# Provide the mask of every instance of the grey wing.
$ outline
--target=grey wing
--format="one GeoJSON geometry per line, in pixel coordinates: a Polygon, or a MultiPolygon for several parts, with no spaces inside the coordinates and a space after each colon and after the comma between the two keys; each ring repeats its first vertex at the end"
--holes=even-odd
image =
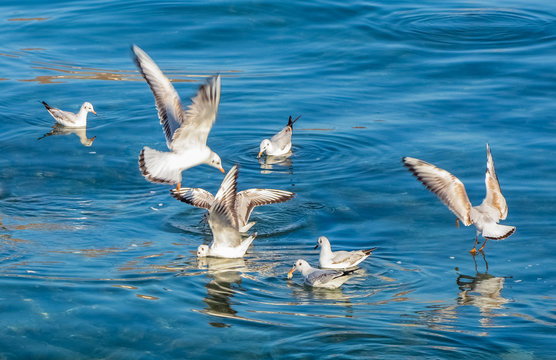
{"type": "Polygon", "coordinates": [[[175,133],[172,140],[172,149],[184,148],[194,146],[205,147],[209,133],[216,118],[220,100],[221,84],[221,79],[219,75],[208,79],[200,88],[196,96],[192,98],[192,102],[184,114],[185,118],[184,123],[175,133]]]}
{"type": "Polygon", "coordinates": [[[490,148],[487,143],[487,166],[485,178],[486,192],[486,203],[493,207],[499,211],[499,219],[503,220],[506,219],[508,211],[506,201],[503,195],[502,195],[498,179],[495,171],[494,164],[490,150],[490,148]]]}
{"type": "Polygon", "coordinates": [[[402,158],[404,164],[413,174],[420,181],[431,191],[436,194],[445,205],[467,226],[472,224],[470,216],[471,204],[466,193],[463,183],[457,178],[449,172],[424,161],[418,159],[407,157],[402,158]]]}
{"type": "Polygon", "coordinates": [[[308,283],[311,285],[320,284],[326,284],[334,279],[344,275],[344,272],[333,270],[315,270],[307,276],[306,281],[308,283]]]}
{"type": "Polygon", "coordinates": [[[151,89],[153,93],[160,121],[164,131],[168,148],[172,150],[172,139],[175,132],[181,126],[184,121],[183,109],[178,94],[169,80],[162,72],[153,60],[141,49],[133,44],[132,49],[134,56],[134,60],[142,75],[151,89]]]}
{"type": "Polygon", "coordinates": [[[47,109],[47,110],[56,121],[62,125],[69,126],[70,126],[76,123],[77,119],[77,115],[71,112],[61,110],[57,108],[54,108],[49,106],[45,103],[43,101],[43,103],[47,109]]]}
{"type": "Polygon", "coordinates": [[[240,222],[247,223],[248,220],[254,208],[254,207],[264,205],[283,202],[287,201],[293,198],[295,194],[288,191],[272,189],[248,189],[242,191],[237,194],[236,201],[237,214],[240,219],[240,222]]]}
{"type": "Polygon", "coordinates": [[[283,150],[289,146],[291,146],[292,128],[293,127],[287,126],[286,127],[282,129],[279,133],[275,134],[271,139],[271,141],[274,145],[282,150],[283,150]]]}
{"type": "Polygon", "coordinates": [[[365,254],[361,252],[357,251],[337,251],[333,253],[332,263],[336,264],[340,264],[345,262],[351,264],[356,262],[362,258],[365,254]]]}
{"type": "Polygon", "coordinates": [[[171,196],[178,200],[199,208],[210,209],[214,201],[214,196],[209,192],[203,189],[199,188],[191,188],[181,187],[179,192],[175,189],[170,190],[171,196]]]}

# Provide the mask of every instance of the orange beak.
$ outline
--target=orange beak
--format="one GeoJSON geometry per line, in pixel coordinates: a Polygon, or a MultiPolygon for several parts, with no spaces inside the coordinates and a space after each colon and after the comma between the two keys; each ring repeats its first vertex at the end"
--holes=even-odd
{"type": "Polygon", "coordinates": [[[97,115],[97,113],[93,110],[90,111],[95,115],[97,115]]]}
{"type": "Polygon", "coordinates": [[[295,270],[295,266],[288,272],[287,277],[289,279],[291,279],[293,277],[293,273],[295,270]]]}
{"type": "Polygon", "coordinates": [[[96,136],[94,136],[91,138],[91,142],[93,142],[96,138],[96,136]]]}
{"type": "Polygon", "coordinates": [[[260,151],[257,157],[258,158],[260,158],[262,154],[264,151],[260,151]]]}
{"type": "Polygon", "coordinates": [[[218,169],[223,173],[225,173],[225,170],[221,167],[218,169]]]}

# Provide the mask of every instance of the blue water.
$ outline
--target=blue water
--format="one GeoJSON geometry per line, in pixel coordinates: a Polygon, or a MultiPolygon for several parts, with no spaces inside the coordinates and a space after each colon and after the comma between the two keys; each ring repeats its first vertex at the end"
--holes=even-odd
{"type": "MultiPolygon", "coordinates": [[[[556,161],[556,3],[552,1],[308,1],[200,1],[196,2],[104,1],[42,2],[2,1],[0,16],[0,358],[123,358],[146,359],[183,358],[355,358],[546,359],[555,357],[556,293],[555,267],[556,161]],[[168,186],[148,183],[139,172],[137,160],[141,147],[166,148],[151,93],[132,62],[129,47],[135,43],[148,52],[175,84],[185,104],[206,75],[222,73],[222,95],[218,118],[207,142],[222,157],[225,169],[241,163],[239,188],[264,187],[296,191],[297,197],[288,203],[257,208],[252,217],[259,235],[242,261],[196,260],[194,250],[211,239],[210,229],[200,222],[204,212],[170,198],[168,186]],[[475,229],[455,226],[455,217],[400,164],[403,156],[418,157],[448,170],[463,181],[472,202],[477,205],[484,197],[485,144],[489,142],[510,214],[504,224],[517,226],[516,233],[504,241],[488,241],[484,256],[470,256],[475,229]],[[316,239],[325,234],[336,249],[379,248],[351,280],[338,290],[311,290],[303,285],[298,272],[290,282],[285,275],[298,257],[317,265],[316,239]],[[97,136],[91,147],[84,147],[74,133],[37,139],[49,131],[54,122],[39,102],[76,111],[84,100],[92,102],[99,117],[90,116],[87,137],[97,136]],[[259,142],[283,127],[289,115],[303,115],[294,128],[293,156],[282,164],[261,164],[256,158],[259,142]]],[[[185,171],[183,185],[216,191],[223,177],[216,169],[202,166],[185,171]]]]}

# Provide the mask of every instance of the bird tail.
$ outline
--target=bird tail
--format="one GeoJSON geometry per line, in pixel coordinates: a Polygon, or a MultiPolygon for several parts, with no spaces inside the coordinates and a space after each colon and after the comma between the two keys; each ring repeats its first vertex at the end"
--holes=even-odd
{"type": "Polygon", "coordinates": [[[483,228],[482,234],[486,239],[500,240],[504,239],[508,237],[514,233],[516,229],[514,226],[510,226],[502,225],[493,222],[486,224],[483,228]]]}
{"type": "Polygon", "coordinates": [[[241,243],[241,247],[244,249],[244,253],[245,253],[253,241],[256,237],[258,233],[256,232],[255,232],[246,239],[241,243]]]}
{"type": "Polygon", "coordinates": [[[377,249],[377,247],[373,247],[373,248],[365,250],[362,250],[365,255],[370,256],[373,251],[377,249]]]}
{"type": "Polygon", "coordinates": [[[301,117],[301,115],[299,116],[294,120],[292,120],[292,116],[290,114],[289,119],[287,126],[291,127],[292,128],[293,128],[293,124],[301,117]]]}
{"type": "Polygon", "coordinates": [[[152,149],[148,147],[144,147],[139,156],[139,166],[143,175],[148,181],[156,183],[174,184],[181,181],[181,169],[172,166],[174,154],[169,152],[163,152],[152,149]]]}

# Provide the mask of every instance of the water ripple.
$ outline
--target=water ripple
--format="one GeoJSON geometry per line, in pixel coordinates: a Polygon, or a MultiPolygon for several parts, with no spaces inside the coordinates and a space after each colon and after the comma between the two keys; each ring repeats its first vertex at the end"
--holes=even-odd
{"type": "Polygon", "coordinates": [[[473,50],[494,47],[512,48],[539,44],[548,41],[553,41],[555,37],[554,28],[555,20],[553,16],[546,13],[504,8],[464,8],[460,9],[416,9],[392,12],[385,20],[390,25],[394,35],[402,39],[414,39],[434,47],[450,47],[456,50],[467,49],[473,50]]]}

